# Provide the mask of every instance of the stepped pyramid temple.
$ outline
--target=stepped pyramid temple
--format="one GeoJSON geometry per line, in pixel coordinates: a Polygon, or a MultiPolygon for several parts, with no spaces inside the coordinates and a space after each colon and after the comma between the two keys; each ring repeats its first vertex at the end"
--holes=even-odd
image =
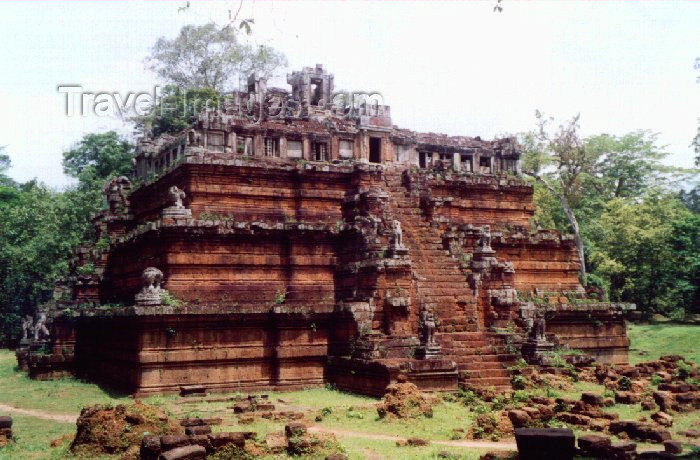
{"type": "Polygon", "coordinates": [[[203,110],[196,121],[184,131],[139,141],[132,178],[118,177],[104,186],[109,207],[94,218],[98,241],[77,251],[70,275],[58,280],[53,301],[42,307],[39,319],[27,318],[17,360],[36,379],[72,374],[138,394],[179,391],[184,386],[199,385],[210,391],[302,388],[330,383],[339,388],[374,395],[382,394],[388,384],[404,378],[425,390],[455,390],[459,384],[510,389],[508,367],[524,356],[530,363],[545,362],[555,345],[581,350],[601,362],[626,363],[628,343],[622,314],[633,306],[601,302],[600,293],[582,288],[578,278],[579,262],[573,237],[548,230],[532,230],[533,188],[519,173],[520,146],[511,138],[492,140],[412,131],[393,126],[389,107],[370,98],[358,103],[334,93],[333,76],[319,65],[287,75],[290,90],[268,87],[265,80],[251,75],[246,90],[237,92],[221,108],[203,110]]]}

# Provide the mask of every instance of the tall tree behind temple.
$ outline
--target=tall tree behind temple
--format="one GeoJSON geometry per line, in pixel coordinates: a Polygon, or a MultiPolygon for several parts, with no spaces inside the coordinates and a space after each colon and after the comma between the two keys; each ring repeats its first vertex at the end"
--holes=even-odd
{"type": "Polygon", "coordinates": [[[68,260],[74,248],[92,236],[91,215],[100,210],[103,205],[102,187],[108,178],[130,173],[133,147],[125,140],[113,132],[98,134],[88,134],[70,150],[64,153],[64,168],[67,173],[78,179],[78,183],[63,192],[57,192],[35,181],[18,184],[5,176],[3,171],[9,167],[9,160],[0,156],[0,215],[4,216],[0,221],[0,345],[10,345],[17,339],[22,315],[33,314],[36,306],[48,300],[52,292],[55,279],[66,273],[68,260]]]}
{"type": "Polygon", "coordinates": [[[584,247],[579,224],[573,209],[581,195],[583,185],[587,175],[591,174],[597,159],[588,153],[579,134],[578,115],[559,127],[556,131],[550,133],[549,126],[553,119],[544,117],[543,113],[536,111],[538,130],[520,137],[524,146],[522,168],[524,173],[532,177],[558,199],[573,232],[581,264],[580,275],[581,282],[585,285],[587,281],[584,247]]]}
{"type": "MultiPolygon", "coordinates": [[[[231,24],[221,27],[211,22],[200,26],[192,25],[185,25],[176,38],[170,39],[163,37],[159,38],[153,47],[150,55],[146,60],[147,67],[154,72],[167,84],[171,84],[185,90],[209,88],[219,92],[231,91],[241,77],[247,78],[250,73],[255,72],[261,77],[270,78],[279,67],[286,66],[287,62],[284,55],[270,47],[261,45],[256,47],[242,41],[239,30],[231,24]]],[[[241,21],[249,28],[250,21],[241,21]]]]}

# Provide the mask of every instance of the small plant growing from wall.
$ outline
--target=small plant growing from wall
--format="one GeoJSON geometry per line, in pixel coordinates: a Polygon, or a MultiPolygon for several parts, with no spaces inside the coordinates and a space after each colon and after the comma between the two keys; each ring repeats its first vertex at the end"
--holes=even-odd
{"type": "Polygon", "coordinates": [[[275,295],[274,302],[277,305],[284,304],[286,300],[287,294],[288,294],[286,290],[277,290],[275,295]]]}

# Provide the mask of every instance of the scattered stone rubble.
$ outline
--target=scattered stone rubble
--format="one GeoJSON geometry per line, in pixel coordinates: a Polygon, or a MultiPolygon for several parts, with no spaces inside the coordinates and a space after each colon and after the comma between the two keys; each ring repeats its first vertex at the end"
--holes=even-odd
{"type": "Polygon", "coordinates": [[[118,454],[127,459],[134,459],[138,457],[141,440],[146,433],[155,436],[175,436],[182,433],[182,428],[175,422],[169,419],[162,410],[154,406],[142,403],[137,400],[134,404],[114,406],[96,405],[83,408],[77,421],[77,431],[70,448],[74,454],[93,457],[107,454],[111,455],[118,454]]]}
{"type": "Polygon", "coordinates": [[[377,411],[380,417],[394,417],[404,419],[415,418],[421,416],[431,418],[433,415],[433,405],[437,402],[435,398],[430,397],[420,392],[417,386],[412,383],[406,382],[389,385],[382,401],[377,407],[377,411]]]}
{"type": "Polygon", "coordinates": [[[13,434],[12,429],[13,421],[10,416],[0,416],[0,447],[7,445],[13,438],[13,434]]]}

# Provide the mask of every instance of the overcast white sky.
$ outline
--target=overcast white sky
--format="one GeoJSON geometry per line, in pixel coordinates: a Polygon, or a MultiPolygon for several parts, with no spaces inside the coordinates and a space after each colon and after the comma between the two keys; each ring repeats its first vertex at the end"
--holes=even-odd
{"type": "MultiPolygon", "coordinates": [[[[668,163],[691,167],[693,154],[689,145],[697,130],[700,113],[700,85],[692,63],[700,54],[700,1],[503,1],[504,13],[493,13],[495,1],[336,1],[246,0],[240,18],[255,18],[254,41],[274,46],[287,54],[291,70],[320,63],[335,74],[337,88],[380,91],[391,108],[394,124],[411,129],[490,138],[500,133],[524,131],[533,128],[535,108],[562,119],[580,112],[583,134],[611,133],[620,135],[636,129],[653,129],[672,153],[668,163]]],[[[65,117],[64,96],[56,91],[60,84],[79,84],[87,91],[152,91],[157,78],[143,68],[142,60],[158,36],[175,36],[183,24],[226,20],[228,9],[237,9],[238,1],[193,2],[189,12],[177,12],[184,2],[0,2],[0,141],[13,161],[10,175],[21,182],[35,177],[58,188],[71,182],[61,173],[61,153],[88,132],[112,129],[131,132],[119,119],[99,117],[65,117]]]]}

